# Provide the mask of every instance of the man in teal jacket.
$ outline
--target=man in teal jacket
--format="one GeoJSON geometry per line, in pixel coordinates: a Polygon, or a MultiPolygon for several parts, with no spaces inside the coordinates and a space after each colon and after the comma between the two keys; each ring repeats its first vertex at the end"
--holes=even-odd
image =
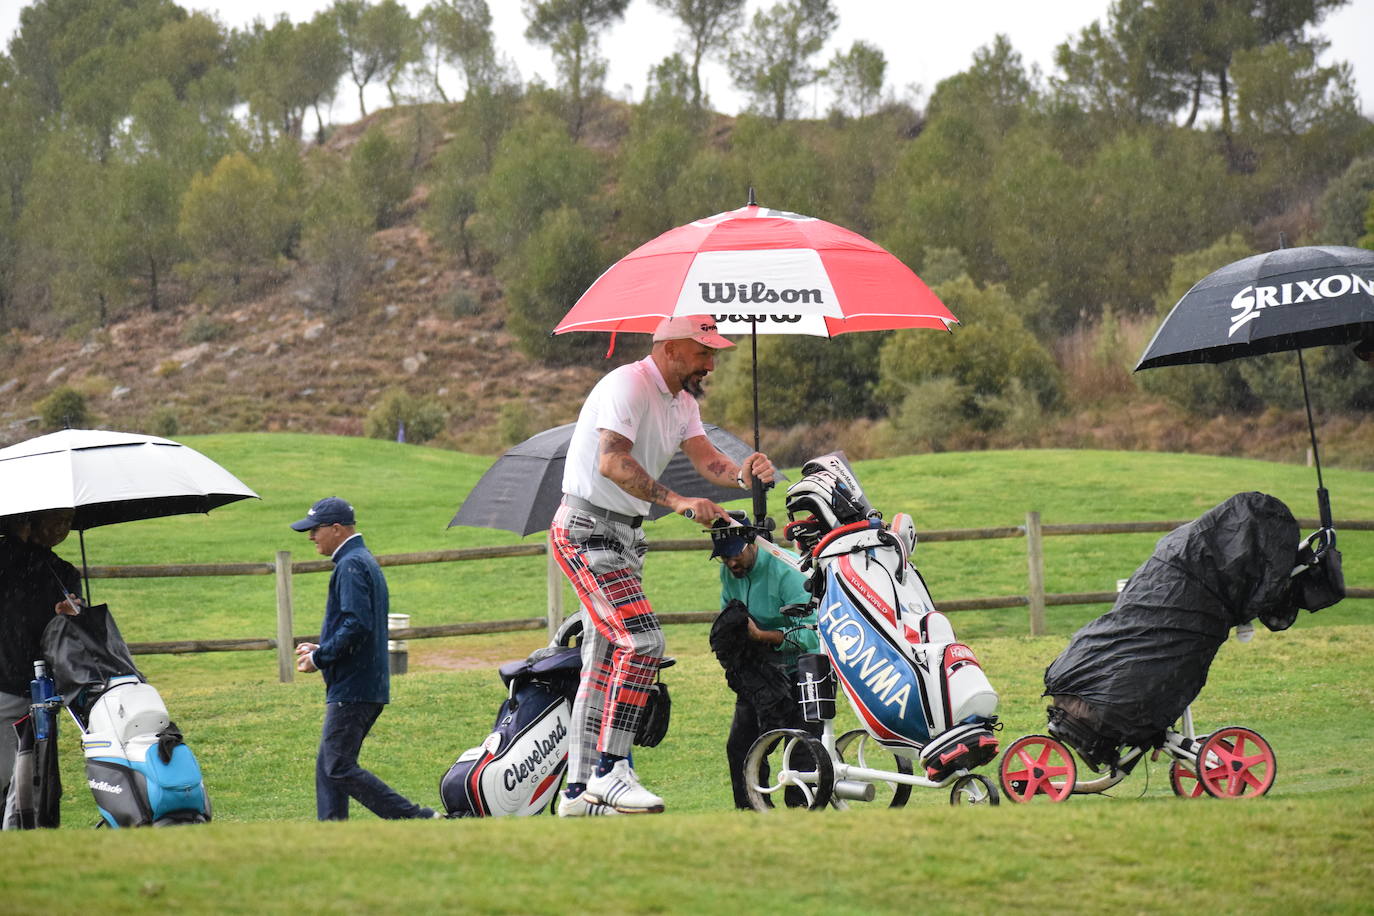
{"type": "Polygon", "coordinates": [[[334,564],[319,644],[305,642],[296,646],[297,670],[304,672],[320,671],[326,683],[326,707],[316,768],[317,814],[319,820],[346,820],[350,797],[385,819],[434,818],[437,814],[408,800],[357,763],[361,745],[389,699],[389,663],[387,649],[389,594],[381,569],[356,530],[353,506],[336,496],[316,501],[305,518],[291,524],[292,529],[308,533],[319,554],[331,557],[334,564]]]}
{"type": "Polygon", "coordinates": [[[721,605],[723,610],[711,635],[712,648],[726,671],[727,682],[737,695],[726,751],[735,805],[742,809],[750,808],[743,775],[744,759],[757,736],[774,728],[803,728],[818,734],[820,724],[804,723],[795,694],[798,654],[819,652],[815,629],[794,629],[800,625],[817,623],[815,613],[799,618],[788,618],[779,611],[784,606],[810,602],[803,574],[753,543],[753,528],[714,528],[712,558],[720,558],[721,605]]]}

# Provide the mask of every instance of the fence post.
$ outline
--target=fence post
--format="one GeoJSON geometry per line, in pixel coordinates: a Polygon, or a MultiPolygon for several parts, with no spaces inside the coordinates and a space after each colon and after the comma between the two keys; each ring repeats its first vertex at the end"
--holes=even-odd
{"type": "Polygon", "coordinates": [[[288,683],[293,681],[295,667],[294,652],[292,585],[292,564],[290,551],[277,551],[275,558],[275,567],[277,610],[277,624],[276,637],[279,678],[282,683],[288,683]]]}
{"type": "Polygon", "coordinates": [[[1026,528],[1028,559],[1028,578],[1029,592],[1028,596],[1030,631],[1031,636],[1045,635],[1045,600],[1043,543],[1040,514],[1036,511],[1029,511],[1026,516],[1026,528]]]}
{"type": "Polygon", "coordinates": [[[546,536],[545,542],[546,560],[546,583],[548,634],[551,641],[564,619],[563,594],[564,577],[557,561],[550,531],[546,536]]]}

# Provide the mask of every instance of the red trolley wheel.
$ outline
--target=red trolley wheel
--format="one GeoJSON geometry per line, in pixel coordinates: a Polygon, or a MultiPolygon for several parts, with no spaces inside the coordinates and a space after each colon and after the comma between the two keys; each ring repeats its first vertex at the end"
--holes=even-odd
{"type": "Polygon", "coordinates": [[[1179,761],[1173,761],[1169,767],[1170,782],[1175,795],[1186,798],[1196,798],[1205,795],[1205,790],[1195,771],[1190,767],[1179,761]]]}
{"type": "Polygon", "coordinates": [[[1202,744],[1198,751],[1197,770],[1199,780],[1208,795],[1219,798],[1244,798],[1262,796],[1272,787],[1276,774],[1276,760],[1273,750],[1266,740],[1255,731],[1243,727],[1229,726],[1212,733],[1202,744]]]}
{"type": "Polygon", "coordinates": [[[1072,792],[1076,781],[1076,764],[1069,750],[1056,739],[1041,735],[1029,735],[1018,739],[1009,746],[1002,757],[999,773],[1003,793],[1014,802],[1025,803],[1041,793],[1056,803],[1066,800],[1072,792]]]}

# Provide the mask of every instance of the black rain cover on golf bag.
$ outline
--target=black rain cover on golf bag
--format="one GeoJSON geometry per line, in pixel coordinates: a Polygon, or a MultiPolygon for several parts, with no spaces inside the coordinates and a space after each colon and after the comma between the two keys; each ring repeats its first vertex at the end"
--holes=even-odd
{"type": "Polygon", "coordinates": [[[141,681],[146,681],[133,662],[131,654],[106,604],[84,608],[79,616],[56,615],[42,633],[41,650],[52,671],[57,692],[69,706],[85,716],[83,691],[94,694],[102,690],[108,678],[134,674],[141,681]]]}
{"type": "Polygon", "coordinates": [[[577,687],[581,665],[579,647],[565,647],[541,651],[522,661],[504,665],[498,670],[510,693],[499,709],[491,734],[479,745],[461,754],[440,781],[440,794],[447,813],[453,817],[520,816],[536,814],[546,806],[556,791],[566,766],[572,705],[577,687]]]}
{"type": "Polygon", "coordinates": [[[1152,556],[1131,577],[1110,611],[1081,628],[1045,672],[1045,696],[1079,699],[1087,710],[1070,700],[1056,704],[1078,709],[1074,725],[1086,728],[1108,745],[1153,746],[1203,688],[1210,664],[1232,628],[1257,617],[1269,630],[1285,630],[1298,616],[1290,577],[1298,561],[1300,533],[1293,515],[1281,501],[1264,493],[1248,492],[1234,495],[1197,519],[1161,537],[1152,556]]]}

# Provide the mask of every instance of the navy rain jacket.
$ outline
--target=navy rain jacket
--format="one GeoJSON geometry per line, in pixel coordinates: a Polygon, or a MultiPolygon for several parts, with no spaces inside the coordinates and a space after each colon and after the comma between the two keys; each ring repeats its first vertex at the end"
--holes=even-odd
{"type": "Polygon", "coordinates": [[[326,702],[389,702],[389,671],[387,641],[389,598],[387,586],[380,567],[359,536],[355,536],[340,546],[333,558],[335,568],[331,575],[319,646],[313,656],[327,686],[326,702]]]}

